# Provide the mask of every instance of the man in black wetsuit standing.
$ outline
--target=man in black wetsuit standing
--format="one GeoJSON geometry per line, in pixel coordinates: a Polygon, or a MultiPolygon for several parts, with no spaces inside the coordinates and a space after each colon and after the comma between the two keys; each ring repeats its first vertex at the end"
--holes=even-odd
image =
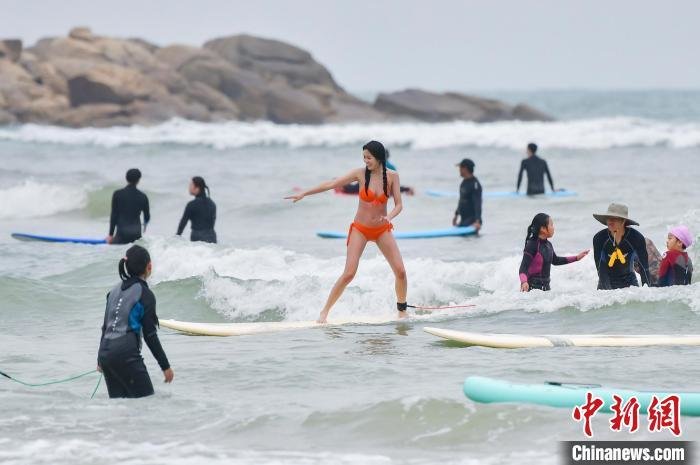
{"type": "Polygon", "coordinates": [[[599,278],[598,289],[604,290],[625,288],[639,285],[635,273],[635,262],[637,262],[642,284],[651,285],[648,260],[648,255],[645,238],[639,231],[629,226],[640,224],[629,218],[627,205],[611,203],[606,213],[593,215],[596,220],[608,227],[600,231],[593,238],[594,259],[599,278]]]}
{"type": "Polygon", "coordinates": [[[127,186],[114,192],[112,198],[109,233],[106,239],[109,244],[125,244],[133,242],[141,238],[146,229],[147,225],[150,220],[150,215],[149,202],[147,196],[136,188],[141,178],[141,172],[137,169],[133,168],[128,170],[126,174],[127,186]],[[143,227],[141,221],[141,215],[143,212],[143,227]]]}
{"type": "Polygon", "coordinates": [[[545,173],[548,179],[551,189],[555,191],[552,178],[546,161],[536,155],[537,149],[537,145],[533,143],[529,143],[527,147],[527,153],[528,157],[522,161],[518,177],[516,192],[518,192],[522,181],[523,172],[527,172],[527,195],[545,194],[544,179],[545,173]]]}
{"type": "Polygon", "coordinates": [[[458,165],[463,180],[460,186],[460,199],[452,222],[453,226],[473,226],[478,232],[482,225],[482,188],[480,183],[473,173],[475,165],[473,161],[469,159],[463,159],[458,165]]]}

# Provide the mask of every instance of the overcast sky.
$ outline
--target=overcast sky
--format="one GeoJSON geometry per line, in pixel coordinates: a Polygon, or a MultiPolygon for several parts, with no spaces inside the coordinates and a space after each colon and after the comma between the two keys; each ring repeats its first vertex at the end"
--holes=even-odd
{"type": "Polygon", "coordinates": [[[517,90],[587,88],[591,89],[700,88],[700,0],[651,1],[645,0],[438,1],[400,0],[393,1],[337,0],[110,0],[0,0],[0,36],[20,38],[31,44],[41,37],[66,34],[73,25],[88,25],[98,34],[146,38],[160,45],[179,43],[199,45],[211,38],[243,32],[287,41],[310,51],[316,59],[328,67],[340,84],[350,91],[373,91],[417,87],[436,90],[517,90]]]}

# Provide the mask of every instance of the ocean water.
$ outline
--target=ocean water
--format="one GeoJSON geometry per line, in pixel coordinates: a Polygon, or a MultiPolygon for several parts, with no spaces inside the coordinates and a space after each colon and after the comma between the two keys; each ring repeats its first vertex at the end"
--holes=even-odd
{"type": "MultiPolygon", "coordinates": [[[[0,377],[0,463],[83,464],[120,462],[132,464],[340,464],[443,463],[450,464],[557,463],[558,441],[582,439],[581,425],[573,421],[569,410],[520,405],[480,405],[465,399],[460,386],[467,375],[484,375],[518,382],[577,381],[637,389],[700,390],[698,348],[561,348],[506,351],[452,346],[421,331],[424,326],[505,333],[697,333],[700,329],[700,284],[675,288],[596,291],[596,271],[591,258],[552,271],[552,292],[519,293],[517,272],[526,228],[535,213],[551,213],[557,230],[552,242],[560,255],[590,248],[592,235],[603,227],[590,216],[615,201],[627,203],[641,230],[663,250],[667,228],[682,222],[700,234],[700,91],[493,93],[501,99],[529,102],[560,117],[553,123],[352,124],[311,127],[251,123],[202,124],[176,120],[153,127],[74,130],[30,125],[0,129],[0,370],[26,381],[50,381],[94,368],[106,293],[118,280],[116,265],[126,247],[16,242],[11,232],[97,237],[106,235],[111,191],[122,186],[125,169],[137,166],[145,173],[140,187],[150,196],[153,220],[143,241],[154,259],[153,287],[160,317],[213,322],[314,320],[344,263],[345,242],[317,239],[315,230],[345,230],[353,218],[357,199],[322,193],[294,205],[282,199],[296,187],[308,187],[362,165],[361,145],[371,138],[383,141],[390,149],[403,184],[415,187],[418,195],[404,198],[404,210],[394,223],[398,230],[448,227],[457,200],[423,196],[425,189],[457,190],[460,181],[454,164],[467,155],[476,162],[476,174],[486,190],[513,190],[524,145],[535,140],[549,163],[556,186],[576,190],[577,198],[484,199],[484,229],[480,237],[399,242],[409,277],[409,303],[424,305],[475,304],[474,308],[445,310],[408,322],[321,328],[228,338],[189,337],[164,329],[159,333],[176,375],[173,385],[163,385],[157,365],[146,348],[144,356],[157,390],[155,398],[109,401],[103,384],[90,401],[98,375],[42,388],[26,388],[0,377]],[[174,235],[192,175],[204,176],[218,205],[218,245],[193,244],[174,235]]],[[[392,273],[374,245],[369,245],[356,278],[331,313],[331,318],[392,317],[395,300],[392,273]]],[[[603,414],[593,421],[596,439],[672,439],[670,433],[612,433],[603,414]]],[[[684,439],[700,435],[700,419],[682,418],[684,439]]],[[[690,256],[700,264],[696,246],[690,256]]]]}

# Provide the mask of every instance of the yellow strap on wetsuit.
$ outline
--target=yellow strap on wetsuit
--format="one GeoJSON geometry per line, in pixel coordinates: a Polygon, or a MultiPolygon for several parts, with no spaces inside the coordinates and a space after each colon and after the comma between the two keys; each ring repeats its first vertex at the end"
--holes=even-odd
{"type": "Polygon", "coordinates": [[[609,267],[613,267],[615,263],[615,261],[619,259],[620,263],[625,265],[626,261],[626,260],[625,256],[620,249],[616,247],[614,251],[611,255],[608,264],[609,267]]]}

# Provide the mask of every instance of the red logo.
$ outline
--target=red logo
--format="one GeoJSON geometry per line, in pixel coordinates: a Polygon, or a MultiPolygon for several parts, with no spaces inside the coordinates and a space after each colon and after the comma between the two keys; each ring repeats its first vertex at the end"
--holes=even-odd
{"type": "Polygon", "coordinates": [[[677,437],[681,435],[680,418],[680,397],[675,395],[671,395],[660,401],[656,396],[653,396],[647,411],[648,413],[649,431],[652,432],[660,431],[666,428],[670,430],[677,437]]]}
{"type": "MultiPolygon", "coordinates": [[[[653,433],[668,429],[677,437],[681,435],[680,416],[680,398],[676,395],[672,395],[660,400],[655,394],[651,399],[647,409],[648,431],[653,433]]],[[[639,415],[641,407],[639,400],[633,396],[623,403],[623,397],[613,394],[613,403],[610,408],[614,415],[609,422],[611,430],[618,432],[626,428],[631,434],[639,429],[639,415]]],[[[572,414],[573,419],[578,422],[584,421],[583,431],[588,438],[593,436],[591,420],[604,405],[604,400],[595,396],[590,392],[586,392],[586,403],[574,407],[572,414]]]]}
{"type": "Polygon", "coordinates": [[[595,398],[591,392],[587,392],[586,403],[582,406],[576,406],[573,411],[572,415],[574,420],[579,421],[584,420],[584,432],[588,438],[593,436],[591,424],[591,419],[604,404],[603,399],[595,398]]]}
{"type": "Polygon", "coordinates": [[[615,415],[610,421],[610,427],[612,431],[621,431],[623,426],[628,428],[630,433],[635,432],[639,426],[639,413],[640,405],[636,397],[632,397],[622,406],[622,398],[617,395],[613,395],[614,403],[611,408],[615,415]]]}

